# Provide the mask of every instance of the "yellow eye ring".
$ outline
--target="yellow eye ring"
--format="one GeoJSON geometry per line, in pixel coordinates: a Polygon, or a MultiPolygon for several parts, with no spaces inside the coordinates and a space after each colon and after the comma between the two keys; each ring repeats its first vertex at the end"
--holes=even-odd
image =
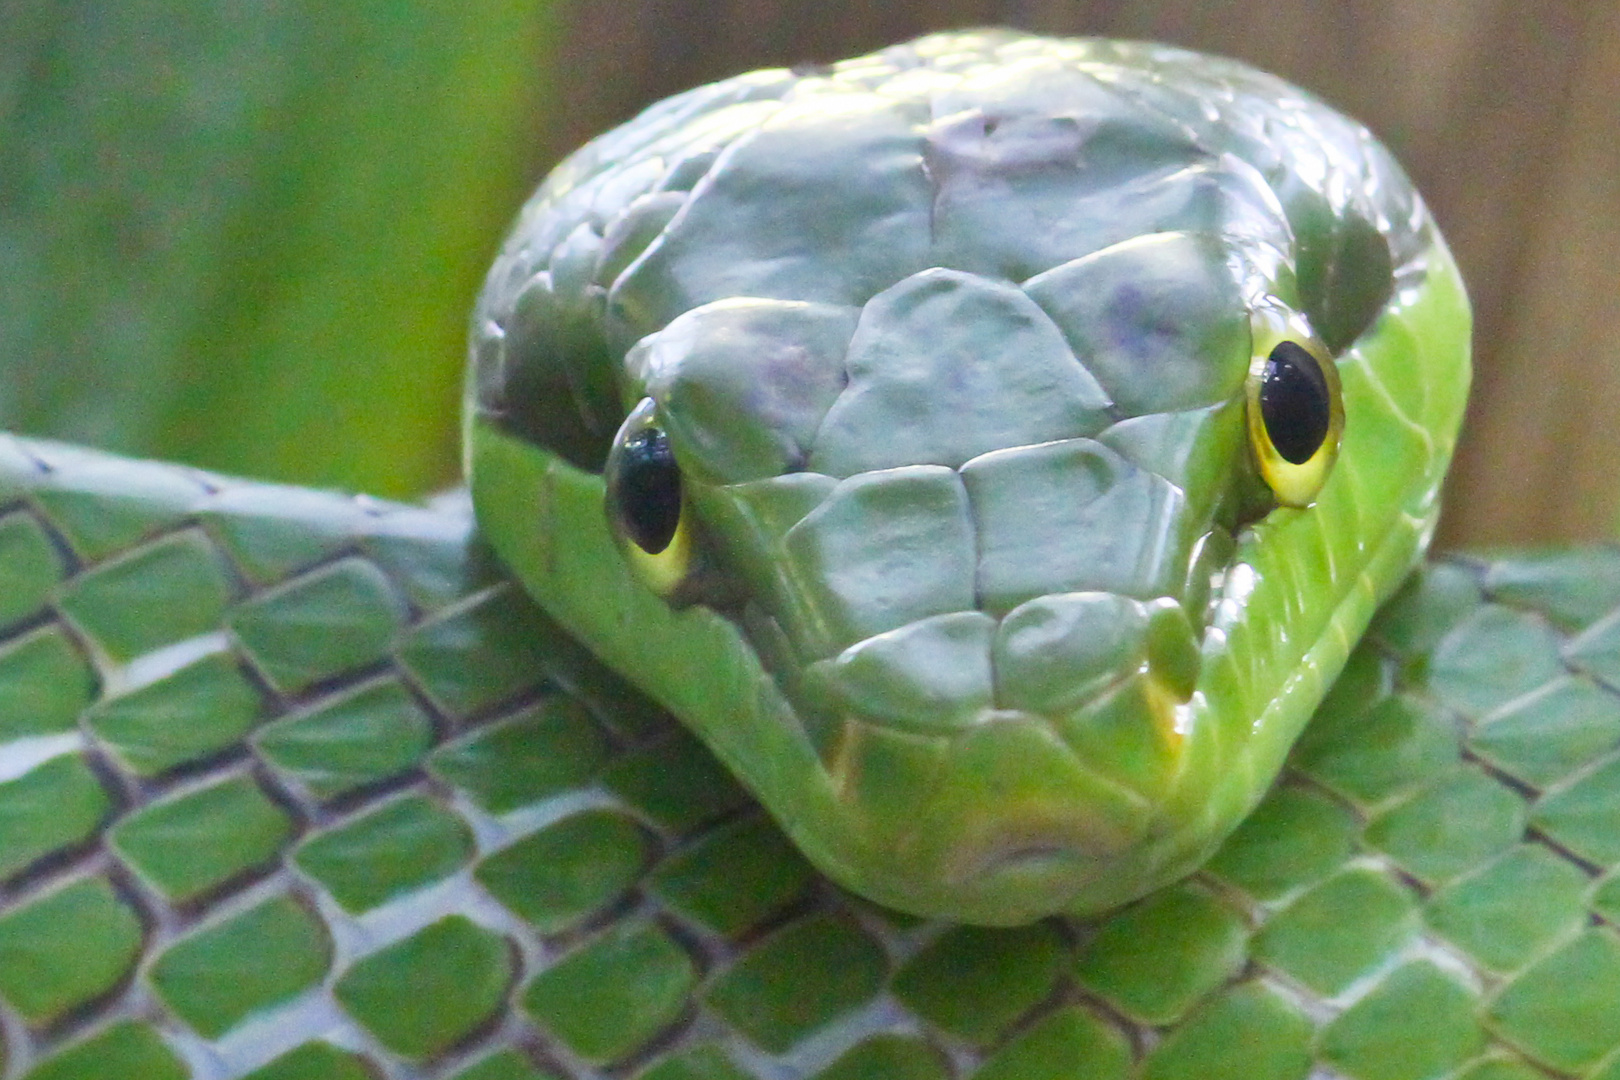
{"type": "Polygon", "coordinates": [[[1282,308],[1265,307],[1254,312],[1251,318],[1253,349],[1247,382],[1247,422],[1250,444],[1259,472],[1281,505],[1299,508],[1310,506],[1324,484],[1338,455],[1345,420],[1339,375],[1334,360],[1301,315],[1282,308]]]}
{"type": "Polygon", "coordinates": [[[605,505],[609,526],[633,575],[661,598],[671,600],[692,572],[693,548],[682,475],[670,448],[668,437],[659,424],[654,401],[648,397],[631,412],[616,435],[604,467],[605,505]]]}

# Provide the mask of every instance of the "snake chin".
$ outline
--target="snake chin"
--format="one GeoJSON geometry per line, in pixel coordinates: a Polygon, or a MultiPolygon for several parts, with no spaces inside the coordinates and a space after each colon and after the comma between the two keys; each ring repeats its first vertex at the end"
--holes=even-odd
{"type": "Polygon", "coordinates": [[[947,886],[969,892],[1034,899],[1047,911],[1064,908],[1067,898],[1104,878],[1123,856],[1118,837],[1111,841],[1097,835],[1077,836],[1072,831],[1012,832],[981,838],[981,844],[968,846],[950,869],[946,878],[947,886]]]}
{"type": "Polygon", "coordinates": [[[1024,843],[1020,845],[1009,844],[1005,849],[981,852],[978,862],[963,869],[961,879],[988,878],[1008,876],[1049,876],[1053,874],[1070,874],[1076,863],[1097,862],[1096,856],[1073,845],[1066,845],[1054,842],[1024,843]]]}

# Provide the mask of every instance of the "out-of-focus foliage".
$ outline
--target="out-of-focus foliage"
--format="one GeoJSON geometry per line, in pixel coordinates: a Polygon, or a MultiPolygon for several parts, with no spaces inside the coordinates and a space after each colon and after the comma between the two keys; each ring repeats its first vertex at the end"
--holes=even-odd
{"type": "Polygon", "coordinates": [[[353,0],[339,5],[307,0],[10,0],[0,6],[0,427],[270,477],[411,495],[453,477],[456,459],[456,402],[467,311],[494,246],[530,182],[549,43],[549,0],[353,0]]]}

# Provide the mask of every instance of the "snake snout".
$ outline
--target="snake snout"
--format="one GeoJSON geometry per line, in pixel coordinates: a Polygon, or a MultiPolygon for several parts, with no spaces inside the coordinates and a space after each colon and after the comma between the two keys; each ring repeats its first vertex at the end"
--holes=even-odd
{"type": "Polygon", "coordinates": [[[1102,592],[1072,592],[1039,597],[1014,608],[1002,621],[996,649],[997,690],[1002,706],[1051,716],[1071,712],[1111,685],[1139,670],[1145,657],[1147,619],[1143,604],[1130,598],[1102,592]]]}
{"type": "Polygon", "coordinates": [[[1194,629],[1181,604],[1167,597],[1145,602],[1109,593],[1080,592],[1045,596],[1016,607],[1002,622],[995,647],[997,697],[999,705],[1054,716],[1070,713],[1134,676],[1145,675],[1179,703],[1189,698],[1199,670],[1199,646],[1194,629]]]}
{"type": "Polygon", "coordinates": [[[992,720],[997,714],[1013,711],[1055,718],[1071,715],[1134,678],[1144,677],[1159,690],[1158,699],[1178,703],[1188,700],[1199,669],[1198,641],[1181,604],[1168,597],[1146,602],[1106,592],[1072,592],[1045,596],[1022,604],[1000,620],[979,611],[963,611],[925,618],[858,642],[833,659],[813,665],[814,677],[843,712],[871,722],[929,734],[947,734],[992,720]]]}
{"type": "Polygon", "coordinates": [[[811,671],[822,680],[832,700],[846,714],[883,725],[941,735],[975,725],[994,704],[992,649],[997,621],[978,611],[963,611],[925,618],[856,643],[831,660],[812,665],[811,671]]]}

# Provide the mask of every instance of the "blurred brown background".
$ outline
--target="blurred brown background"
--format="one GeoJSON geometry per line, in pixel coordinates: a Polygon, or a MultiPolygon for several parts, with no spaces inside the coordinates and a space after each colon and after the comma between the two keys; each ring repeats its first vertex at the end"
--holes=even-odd
{"type": "Polygon", "coordinates": [[[888,5],[847,0],[573,0],[563,11],[553,113],[539,158],[547,167],[581,142],[671,92],[752,68],[841,59],[940,28],[1002,23],[1045,33],[1155,39],[1241,58],[1297,82],[1367,124],[1397,153],[1431,204],[1465,272],[1475,307],[1476,386],[1450,487],[1441,540],[1449,546],[1613,537],[1620,521],[1620,245],[1620,5],[1611,0],[1545,0],[1533,5],[1496,0],[1397,0],[1130,3],[1047,0],[912,0],[888,5]]]}

